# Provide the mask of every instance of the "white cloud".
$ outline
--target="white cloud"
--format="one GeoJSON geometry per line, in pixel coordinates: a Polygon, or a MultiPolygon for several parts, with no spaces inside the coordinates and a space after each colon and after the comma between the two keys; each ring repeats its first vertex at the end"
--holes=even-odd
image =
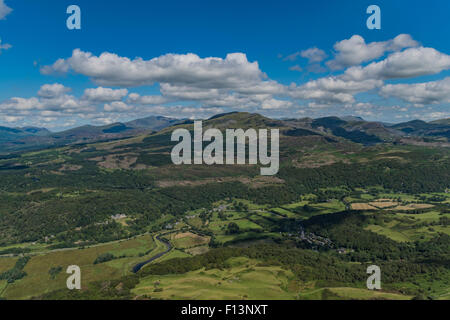
{"type": "Polygon", "coordinates": [[[346,70],[343,77],[349,79],[357,81],[369,79],[387,79],[410,78],[426,75],[437,74],[444,70],[450,69],[450,56],[440,52],[432,48],[418,47],[420,48],[410,48],[403,51],[394,53],[390,55],[385,59],[379,62],[374,62],[364,67],[352,67],[346,70]]]}
{"type": "Polygon", "coordinates": [[[426,115],[425,114],[425,119],[428,120],[435,120],[439,119],[450,118],[450,112],[443,112],[437,111],[439,112],[432,112],[426,115]]]}
{"type": "Polygon", "coordinates": [[[4,0],[0,0],[0,20],[2,20],[6,18],[6,16],[12,12],[12,9],[5,4],[4,0]]]}
{"type": "Polygon", "coordinates": [[[29,98],[29,99],[17,97],[14,97],[1,103],[0,104],[0,110],[8,112],[15,111],[21,111],[28,110],[37,109],[41,107],[41,103],[40,102],[37,98],[29,98]]]}
{"type": "MultiPolygon", "coordinates": [[[[416,47],[417,43],[407,35],[402,35],[384,42],[367,43],[360,37],[356,36],[335,44],[336,54],[333,62],[342,66],[367,62],[390,53],[384,60],[370,63],[365,66],[352,66],[339,75],[324,77],[301,84],[284,85],[267,77],[256,62],[249,62],[244,53],[232,53],[223,58],[212,57],[202,58],[194,54],[168,54],[148,60],[137,58],[132,59],[105,52],[98,56],[76,49],[68,59],[58,59],[53,65],[41,67],[42,74],[67,73],[83,74],[101,87],[86,89],[80,98],[67,93],[70,89],[58,84],[50,84],[42,86],[36,98],[25,99],[15,98],[0,103],[1,113],[10,116],[22,116],[26,113],[44,118],[75,117],[94,122],[107,123],[153,114],[192,118],[209,116],[215,113],[241,110],[251,112],[259,112],[276,116],[285,115],[304,109],[312,116],[333,111],[365,115],[375,118],[384,113],[404,112],[391,106],[379,106],[357,101],[357,94],[366,92],[370,95],[379,93],[383,97],[396,97],[413,104],[445,102],[445,84],[412,87],[396,85],[384,85],[384,80],[434,74],[450,68],[450,57],[431,48],[416,47]],[[159,85],[160,94],[148,95],[128,92],[127,87],[147,86],[155,84],[159,85]],[[104,86],[121,87],[113,89],[104,86]]],[[[321,49],[311,48],[297,53],[295,58],[303,57],[309,60],[303,69],[309,72],[326,72],[321,63],[327,55],[321,49]]],[[[301,71],[302,67],[295,65],[290,70],[301,71]]]]}
{"type": "Polygon", "coordinates": [[[63,59],[58,59],[58,60],[54,62],[51,66],[44,66],[40,68],[40,72],[45,75],[59,74],[63,74],[68,72],[70,68],[70,65],[63,59]]]}
{"type": "Polygon", "coordinates": [[[203,58],[191,53],[187,54],[168,54],[148,60],[137,58],[131,60],[126,57],[121,57],[115,54],[106,52],[97,57],[88,52],[76,49],[67,60],[60,59],[51,66],[41,67],[41,72],[45,74],[68,72],[71,68],[74,72],[87,76],[100,85],[104,85],[128,87],[150,85],[156,82],[163,83],[168,83],[206,88],[218,87],[225,88],[238,88],[241,84],[260,82],[265,76],[260,70],[257,62],[249,62],[245,54],[241,53],[232,53],[227,55],[225,59],[213,57],[203,58]]]}
{"type": "Polygon", "coordinates": [[[22,120],[25,118],[22,116],[9,116],[5,115],[7,116],[2,117],[3,121],[10,123],[17,122],[22,120]]]}
{"type": "Polygon", "coordinates": [[[167,98],[159,95],[154,95],[140,96],[139,94],[135,93],[130,93],[128,97],[128,102],[131,103],[139,104],[144,105],[152,105],[163,104],[167,102],[168,100],[167,98]]]}
{"type": "Polygon", "coordinates": [[[398,51],[405,48],[418,46],[418,43],[412,39],[410,35],[405,34],[401,34],[391,40],[382,42],[373,42],[366,45],[364,38],[358,35],[355,35],[348,39],[337,42],[334,46],[335,51],[336,49],[335,59],[327,62],[327,66],[334,70],[342,69],[347,67],[359,65],[359,64],[380,58],[387,52],[398,51]]]}
{"type": "Polygon", "coordinates": [[[38,96],[44,98],[52,98],[60,96],[65,93],[71,90],[71,89],[64,86],[64,85],[57,83],[53,83],[55,84],[48,84],[42,85],[39,91],[38,92],[38,96]]]}
{"type": "Polygon", "coordinates": [[[133,107],[133,106],[127,104],[121,101],[115,101],[107,105],[106,103],[104,106],[104,110],[108,112],[119,112],[128,111],[134,108],[133,107]]]}
{"type": "Polygon", "coordinates": [[[300,52],[300,56],[309,60],[309,63],[321,62],[322,61],[326,58],[327,58],[327,54],[322,50],[317,48],[318,47],[315,47],[304,50],[300,52]]]}
{"type": "Polygon", "coordinates": [[[7,50],[11,48],[12,47],[11,45],[6,43],[4,44],[2,44],[2,40],[0,38],[0,55],[2,52],[2,50],[7,50]]]}
{"type": "Polygon", "coordinates": [[[101,102],[109,102],[122,100],[128,94],[128,90],[126,89],[117,89],[115,90],[110,88],[98,87],[99,88],[94,88],[86,89],[82,98],[90,101],[101,102]]]}
{"type": "Polygon", "coordinates": [[[268,100],[264,100],[261,105],[262,109],[283,109],[292,107],[294,105],[293,102],[289,101],[273,99],[266,99],[268,100]]]}
{"type": "Polygon", "coordinates": [[[386,97],[395,97],[407,102],[420,105],[435,104],[450,102],[450,76],[441,80],[422,83],[408,84],[396,84],[394,85],[390,84],[383,86],[380,90],[381,94],[386,97]]]}
{"type": "Polygon", "coordinates": [[[321,104],[348,103],[354,103],[354,94],[361,92],[365,92],[379,87],[383,84],[382,81],[376,80],[355,81],[342,79],[337,77],[326,77],[310,81],[301,86],[291,85],[290,92],[291,97],[298,99],[304,99],[313,100],[321,104]]]}

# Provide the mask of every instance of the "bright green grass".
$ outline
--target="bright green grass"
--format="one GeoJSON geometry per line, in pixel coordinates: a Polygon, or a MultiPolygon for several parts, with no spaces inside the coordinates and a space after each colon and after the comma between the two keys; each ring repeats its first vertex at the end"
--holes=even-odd
{"type": "Polygon", "coordinates": [[[410,194],[396,193],[382,193],[378,194],[377,198],[396,199],[400,198],[402,202],[403,201],[408,201],[406,202],[414,201],[416,200],[415,196],[410,194]]]}
{"type": "Polygon", "coordinates": [[[148,276],[143,279],[132,292],[137,295],[145,295],[162,299],[206,299],[210,300],[225,299],[294,299],[296,293],[286,291],[287,284],[292,276],[291,272],[284,270],[279,267],[256,267],[256,261],[249,260],[242,257],[237,261],[230,261],[231,268],[223,270],[214,269],[208,270],[203,269],[180,275],[148,276]],[[161,292],[154,292],[155,287],[163,289],[161,292]]]}
{"type": "Polygon", "coordinates": [[[151,263],[158,263],[163,261],[172,259],[177,258],[182,258],[191,257],[191,255],[177,249],[172,249],[170,252],[157,259],[153,262],[151,263]]]}
{"type": "Polygon", "coordinates": [[[381,235],[383,235],[393,240],[401,242],[414,241],[426,241],[436,236],[440,233],[444,233],[450,236],[450,227],[442,225],[422,226],[423,223],[439,222],[439,219],[443,216],[448,216],[449,214],[442,215],[437,211],[431,211],[421,214],[413,214],[401,213],[389,214],[389,216],[392,220],[381,226],[379,225],[370,225],[366,227],[366,229],[381,235]]]}
{"type": "Polygon", "coordinates": [[[0,251],[2,251],[8,249],[14,248],[29,249],[31,253],[32,252],[38,251],[42,251],[46,249],[47,245],[40,243],[19,243],[21,244],[17,244],[6,246],[0,247],[0,251]]]}
{"type": "Polygon", "coordinates": [[[82,275],[82,287],[93,281],[106,280],[117,278],[130,273],[133,265],[147,259],[154,254],[155,250],[159,250],[159,247],[154,244],[151,235],[145,235],[133,239],[100,245],[95,246],[83,249],[77,249],[63,250],[44,253],[32,256],[24,269],[28,276],[9,285],[2,295],[8,299],[27,299],[55,290],[61,289],[66,287],[66,283],[67,275],[65,271],[69,265],[76,265],[80,266],[82,275]],[[131,255],[145,252],[151,249],[154,249],[149,254],[142,257],[136,256],[113,260],[105,263],[98,264],[94,264],[95,259],[102,253],[110,252],[116,256],[124,254],[131,255]],[[63,270],[52,280],[48,272],[50,268],[61,266],[63,270]]]}
{"type": "Polygon", "coordinates": [[[407,242],[412,240],[407,235],[389,228],[378,225],[370,225],[365,228],[365,229],[373,232],[387,237],[395,241],[402,242],[407,242]]]}
{"type": "Polygon", "coordinates": [[[283,219],[283,217],[281,217],[278,215],[271,212],[263,211],[259,211],[254,213],[264,218],[267,218],[279,220],[283,219]]]}
{"type": "Polygon", "coordinates": [[[301,207],[309,203],[309,201],[300,201],[298,202],[292,203],[285,205],[281,206],[284,208],[288,210],[290,209],[294,209],[300,207],[301,207]]]}
{"type": "Polygon", "coordinates": [[[448,269],[445,274],[441,275],[438,280],[435,276],[425,274],[421,276],[417,277],[412,281],[399,283],[389,284],[389,287],[397,291],[402,292],[415,291],[419,290],[423,291],[424,295],[428,296],[434,299],[448,298],[450,294],[450,272],[448,269]]]}
{"type": "Polygon", "coordinates": [[[234,199],[238,202],[241,202],[249,206],[249,210],[253,210],[264,209],[268,206],[264,205],[262,205],[256,204],[248,200],[244,199],[234,199]]]}
{"type": "Polygon", "coordinates": [[[293,218],[297,216],[298,215],[293,212],[285,209],[284,208],[276,207],[277,208],[272,208],[269,210],[278,213],[284,217],[293,218]]]}
{"type": "Polygon", "coordinates": [[[199,228],[203,226],[203,221],[198,217],[193,218],[187,219],[187,223],[192,226],[196,228],[199,228]]]}
{"type": "Polygon", "coordinates": [[[339,212],[343,211],[346,209],[345,205],[341,202],[337,200],[331,200],[333,201],[314,204],[310,205],[320,211],[320,214],[325,214],[339,212]]]}
{"type": "Polygon", "coordinates": [[[360,198],[364,200],[372,200],[376,198],[376,197],[370,194],[364,193],[360,195],[360,198]]]}
{"type": "MultiPolygon", "coordinates": [[[[424,222],[433,222],[438,221],[442,217],[439,211],[431,211],[423,213],[417,214],[400,213],[396,213],[396,216],[401,217],[405,217],[412,218],[417,221],[424,222]]],[[[450,216],[450,213],[445,215],[450,216]]]]}
{"type": "Polygon", "coordinates": [[[213,232],[216,234],[224,234],[229,223],[233,222],[237,224],[239,227],[241,231],[249,230],[262,229],[262,227],[255,223],[246,219],[237,219],[239,220],[225,221],[213,221],[209,223],[208,228],[213,232]]]}

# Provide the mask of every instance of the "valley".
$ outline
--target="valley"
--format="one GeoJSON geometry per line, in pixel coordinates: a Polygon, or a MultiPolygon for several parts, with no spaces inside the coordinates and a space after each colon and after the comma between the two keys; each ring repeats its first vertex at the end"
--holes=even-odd
{"type": "Polygon", "coordinates": [[[63,144],[57,146],[10,152],[0,157],[0,297],[7,299],[328,299],[448,299],[450,295],[449,247],[450,243],[450,150],[446,146],[448,125],[442,122],[424,125],[416,122],[401,125],[377,126],[358,119],[349,121],[336,118],[275,120],[249,113],[229,113],[204,120],[204,125],[222,130],[229,128],[278,128],[280,132],[280,166],[278,174],[272,177],[261,177],[259,165],[173,165],[169,153],[175,144],[169,134],[178,127],[193,131],[193,122],[183,121],[149,132],[129,132],[130,136],[63,144]],[[371,264],[380,265],[383,277],[381,291],[370,291],[365,287],[366,267],[371,264]],[[66,267],[74,263],[82,269],[82,291],[66,290],[66,267]],[[405,143],[403,139],[411,139],[417,143],[405,143]]]}

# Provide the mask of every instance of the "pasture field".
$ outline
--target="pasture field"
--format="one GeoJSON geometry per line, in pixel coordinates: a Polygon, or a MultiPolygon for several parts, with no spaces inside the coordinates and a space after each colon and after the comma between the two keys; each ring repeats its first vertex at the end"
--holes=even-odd
{"type": "Polygon", "coordinates": [[[229,267],[222,269],[202,269],[181,275],[153,275],[144,277],[132,291],[137,297],[144,298],[180,300],[185,299],[201,299],[216,300],[225,299],[252,300],[256,299],[269,300],[285,299],[290,300],[298,299],[303,300],[331,299],[346,300],[410,300],[412,296],[384,291],[374,291],[363,288],[343,287],[333,287],[317,288],[314,283],[300,283],[294,279],[293,273],[278,266],[260,266],[257,260],[240,257],[227,260],[229,267]]]}
{"type": "Polygon", "coordinates": [[[304,200],[302,201],[296,202],[288,204],[282,206],[282,208],[289,210],[289,209],[293,209],[304,206],[305,205],[309,203],[309,201],[304,200]]]}
{"type": "Polygon", "coordinates": [[[168,260],[176,258],[184,258],[189,257],[192,255],[190,254],[185,252],[177,249],[172,249],[171,251],[159,258],[151,262],[153,263],[157,263],[168,260]]]}
{"type": "Polygon", "coordinates": [[[203,254],[209,251],[209,246],[205,246],[207,245],[203,246],[199,246],[187,249],[184,251],[191,255],[198,255],[203,254]]]}
{"type": "Polygon", "coordinates": [[[178,275],[150,276],[143,278],[132,292],[137,295],[161,299],[206,299],[210,300],[231,299],[275,299],[295,299],[295,293],[287,290],[288,284],[293,275],[290,272],[279,267],[257,267],[257,261],[242,258],[230,259],[229,263],[233,267],[222,270],[216,269],[207,270],[203,269],[195,271],[182,275],[178,275]]]}
{"type": "Polygon", "coordinates": [[[183,248],[181,249],[191,248],[197,246],[208,244],[210,240],[210,237],[204,237],[191,232],[183,232],[181,233],[171,234],[170,236],[170,240],[173,245],[177,248],[183,248]]]}
{"type": "Polygon", "coordinates": [[[15,264],[17,260],[17,258],[1,258],[0,256],[0,273],[2,273],[12,268],[15,264]]]}
{"type": "Polygon", "coordinates": [[[326,288],[314,289],[304,293],[300,293],[298,298],[301,300],[319,300],[323,299],[344,300],[411,300],[412,296],[374,290],[369,290],[361,288],[341,287],[332,287],[326,288]]]}
{"type": "MultiPolygon", "coordinates": [[[[66,287],[67,274],[64,272],[69,265],[78,265],[82,271],[82,287],[93,281],[114,279],[130,273],[133,265],[153,255],[158,248],[154,242],[151,235],[148,234],[128,240],[117,241],[113,243],[98,245],[83,249],[74,249],[54,251],[33,255],[25,266],[24,270],[27,274],[23,279],[17,280],[11,284],[3,291],[2,296],[8,299],[28,299],[48,292],[66,287]],[[111,253],[116,257],[125,256],[127,257],[112,260],[104,263],[94,264],[94,262],[100,254],[111,253]],[[48,271],[53,267],[61,267],[62,271],[57,274],[53,279],[48,271]]],[[[0,267],[4,268],[13,265],[18,258],[0,258],[0,267]]]]}
{"type": "Polygon", "coordinates": [[[332,200],[328,202],[323,202],[315,204],[311,204],[311,206],[320,211],[320,214],[326,214],[344,211],[346,207],[345,206],[341,201],[333,199],[334,200],[332,200]]]}
{"type": "Polygon", "coordinates": [[[372,205],[365,203],[352,203],[351,205],[351,209],[354,210],[364,211],[367,210],[377,210],[377,208],[372,206],[372,205]]]}
{"type": "Polygon", "coordinates": [[[450,213],[444,213],[435,210],[417,214],[399,213],[394,213],[384,214],[385,220],[382,225],[369,224],[365,229],[387,237],[393,240],[400,242],[427,241],[441,233],[450,235],[450,227],[449,227],[441,222],[441,218],[450,218],[450,213]]]}

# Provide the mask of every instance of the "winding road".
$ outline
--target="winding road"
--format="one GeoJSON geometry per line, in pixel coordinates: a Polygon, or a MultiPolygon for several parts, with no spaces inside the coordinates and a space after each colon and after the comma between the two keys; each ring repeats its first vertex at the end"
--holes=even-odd
{"type": "Polygon", "coordinates": [[[133,273],[136,273],[141,270],[142,267],[151,262],[159,258],[169,252],[172,248],[172,246],[169,241],[163,238],[160,238],[160,236],[156,236],[156,240],[161,242],[162,243],[166,246],[166,250],[153,256],[149,259],[143,262],[141,262],[135,265],[132,269],[133,273]]]}

